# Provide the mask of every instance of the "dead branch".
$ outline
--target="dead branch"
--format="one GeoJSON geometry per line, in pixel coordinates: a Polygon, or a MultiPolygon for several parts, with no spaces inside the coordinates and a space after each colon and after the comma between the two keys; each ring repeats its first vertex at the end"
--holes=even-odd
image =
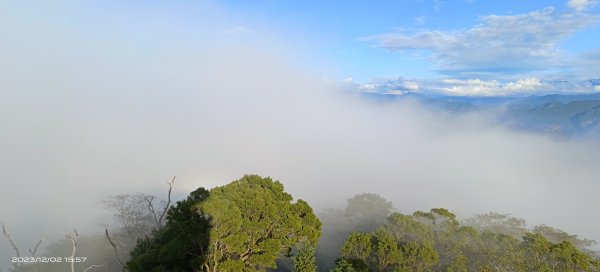
{"type": "Polygon", "coordinates": [[[99,267],[101,267],[104,265],[91,265],[84,270],[81,272],[86,272],[90,270],[91,269],[99,267]]]}
{"type": "Polygon", "coordinates": [[[114,250],[114,254],[117,261],[120,266],[124,268],[124,266],[122,262],[119,257],[118,252],[117,246],[116,245],[110,237],[109,232],[108,234],[108,229],[105,229],[105,234],[107,239],[109,243],[112,247],[114,250]]]}
{"type": "Polygon", "coordinates": [[[117,243],[123,247],[124,248],[129,249],[129,247],[122,242],[118,240],[116,240],[116,244],[117,243]]]}
{"type": "Polygon", "coordinates": [[[10,243],[13,248],[14,249],[16,253],[16,257],[20,257],[20,253],[18,248],[16,244],[14,242],[9,234],[7,232],[4,223],[1,223],[2,227],[2,230],[4,235],[10,243]]]}
{"type": "Polygon", "coordinates": [[[32,251],[32,249],[28,249],[28,250],[32,256],[32,257],[36,257],[36,253],[40,245],[43,241],[44,239],[45,241],[46,236],[43,236],[43,237],[39,239],[37,243],[33,249],[32,251]]]}
{"type": "Polygon", "coordinates": [[[173,188],[176,177],[175,175],[170,182],[166,182],[169,186],[168,194],[167,203],[164,208],[159,218],[158,223],[161,224],[166,214],[167,213],[171,203],[171,198],[172,188],[173,188]]]}
{"type": "MultiPolygon", "coordinates": [[[[9,234],[7,232],[4,223],[0,223],[2,227],[2,230],[4,235],[10,243],[14,250],[15,250],[17,259],[18,258],[21,257],[20,254],[19,250],[17,246],[14,242],[9,234]]],[[[18,262],[14,264],[15,268],[19,266],[18,264],[18,262]]]]}
{"type": "Polygon", "coordinates": [[[160,227],[160,223],[158,218],[157,217],[157,213],[156,213],[153,205],[153,201],[155,197],[156,196],[149,195],[147,195],[142,198],[147,202],[147,207],[150,213],[153,217],[155,225],[156,225],[156,229],[159,229],[160,227]]]}
{"type": "Polygon", "coordinates": [[[78,237],[78,233],[76,229],[73,229],[73,234],[69,232],[68,231],[66,237],[72,242],[72,246],[71,263],[71,272],[75,272],[74,264],[75,264],[74,260],[77,248],[78,237]]]}

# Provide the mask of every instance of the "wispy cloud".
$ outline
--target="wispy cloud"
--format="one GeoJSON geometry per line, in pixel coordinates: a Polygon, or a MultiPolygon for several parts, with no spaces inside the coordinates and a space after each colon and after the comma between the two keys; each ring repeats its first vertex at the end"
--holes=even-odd
{"type": "Polygon", "coordinates": [[[582,11],[586,9],[595,5],[596,5],[596,1],[594,0],[569,0],[567,3],[568,6],[578,11],[582,11]]]}
{"type": "Polygon", "coordinates": [[[416,80],[407,80],[402,78],[398,78],[391,80],[381,80],[377,82],[371,82],[362,84],[354,81],[352,78],[347,78],[344,82],[344,88],[348,90],[367,93],[373,93],[388,94],[401,95],[405,94],[410,93],[420,92],[422,88],[420,84],[428,84],[423,82],[419,82],[416,80]]]}
{"type": "Polygon", "coordinates": [[[553,93],[591,93],[600,91],[600,81],[596,80],[566,81],[553,81],[545,80],[535,77],[529,77],[511,81],[506,81],[474,79],[467,79],[447,78],[436,80],[408,80],[401,78],[369,83],[361,84],[351,81],[346,81],[346,87],[355,91],[373,93],[401,95],[411,93],[434,93],[455,96],[515,96],[538,95],[553,93]]]}
{"type": "Polygon", "coordinates": [[[418,16],[413,19],[415,23],[415,24],[420,25],[424,25],[426,23],[427,19],[427,17],[423,16],[418,16]]]}
{"type": "Polygon", "coordinates": [[[497,80],[485,81],[478,79],[461,80],[457,79],[447,79],[440,81],[447,85],[438,89],[442,92],[450,95],[471,96],[486,96],[501,95],[520,94],[536,92],[548,88],[548,86],[544,86],[539,78],[526,78],[514,82],[510,82],[505,85],[501,85],[497,80]]]}
{"type": "MultiPolygon", "coordinates": [[[[453,77],[470,78],[474,75],[485,76],[495,79],[503,76],[523,74],[535,71],[548,71],[554,69],[568,68],[573,63],[559,49],[559,44],[567,39],[577,32],[599,21],[599,16],[583,12],[577,13],[558,13],[552,6],[544,9],[524,14],[510,15],[489,15],[480,17],[481,23],[470,28],[446,31],[432,30],[424,30],[411,33],[401,30],[367,38],[376,42],[377,47],[395,51],[417,50],[423,52],[430,60],[436,64],[441,72],[453,77]]],[[[589,1],[573,0],[568,3],[578,10],[590,5],[589,1]]]]}

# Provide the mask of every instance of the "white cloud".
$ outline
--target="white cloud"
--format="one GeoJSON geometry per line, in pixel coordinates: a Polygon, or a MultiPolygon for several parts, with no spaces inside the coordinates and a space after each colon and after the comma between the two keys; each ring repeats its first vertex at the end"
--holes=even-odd
{"type": "Polygon", "coordinates": [[[414,92],[421,91],[421,82],[416,80],[406,80],[402,78],[390,79],[380,79],[374,82],[360,83],[354,81],[350,77],[342,81],[345,89],[354,91],[358,92],[369,93],[392,94],[399,95],[414,92]]]}
{"type": "Polygon", "coordinates": [[[368,92],[375,93],[377,88],[378,87],[374,84],[362,84],[364,85],[360,85],[360,90],[364,92],[368,92]]]}
{"type": "Polygon", "coordinates": [[[539,78],[526,78],[513,83],[513,82],[508,83],[503,89],[510,91],[522,92],[525,91],[532,91],[539,90],[542,86],[542,84],[539,78]]]}
{"type": "Polygon", "coordinates": [[[465,80],[455,79],[445,79],[440,82],[446,85],[439,88],[439,91],[450,95],[465,96],[490,96],[524,94],[542,90],[545,88],[544,84],[537,78],[526,78],[514,82],[510,82],[504,85],[500,84],[497,80],[486,81],[479,79],[469,79],[465,80]]]}
{"type": "Polygon", "coordinates": [[[391,91],[387,91],[383,94],[399,95],[404,95],[405,93],[405,92],[397,90],[389,90],[391,91]]]}
{"type": "Polygon", "coordinates": [[[600,92],[600,85],[595,85],[596,80],[556,80],[542,79],[538,77],[525,77],[517,80],[508,81],[496,80],[485,80],[481,78],[471,78],[467,79],[455,78],[424,80],[418,80],[414,79],[408,80],[401,78],[383,80],[372,82],[360,83],[352,81],[344,81],[344,89],[351,90],[357,92],[387,94],[404,94],[411,93],[432,94],[439,93],[456,96],[525,96],[534,94],[538,95],[556,93],[562,93],[579,94],[595,92],[600,92]]]}
{"type": "Polygon", "coordinates": [[[479,79],[457,80],[459,79],[446,79],[441,82],[449,86],[440,88],[440,90],[444,93],[452,95],[469,96],[489,96],[495,94],[499,88],[499,84],[496,80],[488,81],[483,81],[479,79]]]}
{"type": "Polygon", "coordinates": [[[596,1],[592,0],[569,0],[567,3],[568,6],[578,11],[581,11],[593,6],[596,4],[596,1]]]}
{"type": "Polygon", "coordinates": [[[558,48],[558,44],[567,39],[576,32],[589,26],[598,21],[599,16],[582,13],[557,13],[554,8],[549,7],[542,10],[516,15],[489,15],[480,17],[481,23],[470,28],[447,31],[426,30],[413,33],[398,31],[368,38],[377,42],[377,46],[383,48],[394,51],[413,50],[425,50],[430,53],[430,60],[437,64],[441,71],[454,77],[471,77],[475,74],[487,74],[491,76],[518,74],[524,71],[545,70],[565,66],[566,59],[558,48]]]}
{"type": "Polygon", "coordinates": [[[404,88],[410,91],[418,91],[420,88],[419,84],[417,82],[413,81],[405,81],[403,85],[404,88]]]}

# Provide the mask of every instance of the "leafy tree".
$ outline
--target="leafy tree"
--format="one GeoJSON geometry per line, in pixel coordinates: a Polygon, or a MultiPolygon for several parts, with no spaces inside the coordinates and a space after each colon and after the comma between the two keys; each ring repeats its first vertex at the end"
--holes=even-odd
{"type": "Polygon", "coordinates": [[[523,272],[527,271],[527,262],[524,250],[520,249],[513,249],[509,250],[503,251],[498,251],[486,250],[481,253],[485,261],[481,262],[477,270],[487,272],[495,271],[518,272],[523,272]]]}
{"type": "Polygon", "coordinates": [[[600,271],[599,261],[575,245],[567,239],[582,243],[577,237],[549,227],[533,229],[563,240],[558,242],[551,241],[540,233],[525,232],[522,238],[514,238],[515,234],[522,230],[525,222],[505,215],[491,213],[474,221],[482,224],[461,225],[454,214],[446,209],[438,208],[426,212],[418,211],[410,215],[394,213],[389,216],[386,224],[372,233],[352,233],[340,251],[343,259],[339,260],[335,271],[341,271],[342,267],[352,266],[352,271],[454,271],[483,271],[487,272],[496,271],[516,272],[537,271],[571,271],[575,272],[592,271],[600,271]]]}
{"type": "Polygon", "coordinates": [[[384,227],[394,235],[395,239],[399,241],[412,242],[418,242],[422,243],[427,242],[432,242],[434,237],[432,231],[430,227],[424,223],[418,221],[412,216],[399,213],[392,213],[388,218],[388,223],[384,227]]]}
{"type": "MultiPolygon", "coordinates": [[[[354,271],[428,271],[438,260],[438,256],[433,247],[429,242],[408,242],[398,239],[390,229],[394,229],[388,224],[378,229],[372,233],[352,233],[344,245],[340,250],[342,258],[353,267],[354,271]]],[[[404,218],[403,215],[395,214],[389,218],[404,218]]],[[[426,226],[413,220],[412,224],[421,227],[426,226]]],[[[400,237],[415,237],[412,234],[400,237]]],[[[423,241],[425,240],[415,239],[417,241],[423,241]]],[[[395,226],[396,230],[400,226],[395,226]]]]}
{"type": "Polygon", "coordinates": [[[139,271],[171,271],[175,272],[180,271],[196,271],[200,269],[205,260],[208,248],[208,232],[210,228],[207,217],[197,212],[195,206],[198,203],[206,200],[210,193],[202,187],[192,192],[185,200],[177,202],[175,206],[169,209],[165,226],[151,235],[139,240],[136,246],[131,252],[131,258],[127,264],[127,269],[132,272],[139,271]]]}
{"type": "Polygon", "coordinates": [[[320,223],[307,203],[301,200],[292,204],[292,197],[285,192],[282,183],[253,175],[244,177],[227,185],[214,188],[209,192],[202,188],[192,192],[188,198],[169,210],[166,225],[148,237],[140,240],[131,254],[132,258],[126,266],[131,271],[264,271],[268,268],[275,268],[277,258],[283,255],[291,257],[294,247],[298,253],[293,260],[297,271],[316,271],[314,256],[314,248],[320,233],[320,223]]]}
{"type": "Polygon", "coordinates": [[[335,268],[330,272],[356,272],[353,265],[345,259],[342,258],[342,259],[337,260],[335,268]]]}
{"type": "Polygon", "coordinates": [[[562,243],[555,244],[551,247],[551,251],[554,256],[558,262],[555,267],[556,270],[563,271],[593,271],[595,265],[593,263],[592,257],[578,250],[574,245],[567,241],[560,242],[562,243]]]}
{"type": "Polygon", "coordinates": [[[455,214],[444,208],[434,208],[427,212],[418,211],[412,214],[414,218],[420,219],[424,222],[434,226],[433,229],[436,231],[444,231],[449,228],[450,229],[454,229],[458,228],[459,224],[456,218],[455,214]]]}
{"type": "Polygon", "coordinates": [[[476,227],[478,231],[482,232],[488,230],[496,233],[508,235],[519,239],[528,231],[526,225],[525,219],[513,217],[509,214],[503,214],[494,212],[490,212],[485,214],[477,214],[474,216],[463,221],[462,220],[463,225],[471,226],[476,227]]]}
{"type": "Polygon", "coordinates": [[[549,241],[540,234],[527,233],[523,238],[522,246],[525,251],[528,261],[526,267],[528,271],[597,271],[598,267],[596,261],[593,260],[591,256],[577,249],[574,245],[567,241],[556,244],[549,241]]]}
{"type": "Polygon", "coordinates": [[[294,267],[293,271],[298,272],[317,272],[317,266],[315,256],[315,247],[311,245],[307,245],[309,246],[304,246],[299,249],[296,255],[293,258],[292,256],[294,267]]]}
{"type": "Polygon", "coordinates": [[[208,199],[195,205],[201,214],[206,215],[211,221],[209,252],[202,268],[206,271],[264,271],[268,268],[276,268],[276,258],[282,255],[291,256],[293,247],[299,244],[308,245],[316,245],[320,232],[321,223],[313,213],[312,208],[303,200],[292,203],[293,197],[285,192],[282,184],[269,178],[265,178],[255,175],[247,175],[224,186],[213,188],[208,199]]]}
{"type": "Polygon", "coordinates": [[[469,271],[468,268],[468,261],[467,257],[460,253],[459,253],[451,263],[446,267],[446,271],[449,272],[465,272],[469,271]]]}
{"type": "Polygon", "coordinates": [[[565,241],[569,242],[581,250],[586,250],[587,248],[597,243],[593,240],[584,239],[580,238],[576,235],[573,235],[559,229],[545,225],[538,225],[533,228],[532,232],[535,233],[540,234],[550,241],[554,243],[559,243],[565,241]]]}
{"type": "Polygon", "coordinates": [[[370,255],[372,251],[372,237],[370,233],[363,233],[355,232],[350,235],[348,239],[341,249],[340,251],[343,258],[350,259],[354,259],[361,260],[366,263],[367,259],[370,255]]]}
{"type": "Polygon", "coordinates": [[[379,228],[381,229],[376,230],[374,236],[375,241],[374,248],[374,253],[373,259],[374,265],[377,269],[377,271],[393,271],[396,266],[400,263],[402,259],[402,255],[399,249],[398,250],[398,245],[392,234],[387,231],[383,228],[379,228]]]}
{"type": "Polygon", "coordinates": [[[427,243],[421,244],[414,242],[410,242],[402,245],[401,247],[402,257],[402,261],[400,264],[401,269],[404,271],[428,271],[438,262],[439,258],[438,254],[431,244],[427,243]]]}
{"type": "Polygon", "coordinates": [[[345,215],[352,220],[355,221],[355,229],[361,231],[371,231],[375,229],[380,225],[384,223],[386,219],[393,210],[392,203],[379,195],[371,193],[361,193],[347,200],[347,205],[345,211],[345,215]]]}
{"type": "Polygon", "coordinates": [[[336,264],[332,261],[340,258],[339,250],[352,232],[360,231],[363,232],[370,232],[385,224],[387,217],[393,210],[391,202],[376,194],[370,193],[362,193],[349,198],[345,210],[325,209],[319,213],[319,217],[323,225],[321,237],[319,241],[316,253],[320,269],[332,269],[336,264]]]}

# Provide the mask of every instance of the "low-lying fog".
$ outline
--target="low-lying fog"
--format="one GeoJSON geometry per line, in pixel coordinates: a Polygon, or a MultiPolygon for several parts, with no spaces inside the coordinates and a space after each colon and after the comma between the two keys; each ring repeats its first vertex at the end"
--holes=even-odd
{"type": "MultiPolygon", "coordinates": [[[[247,173],[270,176],[281,181],[295,197],[305,199],[317,209],[342,206],[346,198],[361,192],[375,192],[391,200],[400,211],[427,210],[434,207],[445,207],[463,216],[490,211],[508,213],[527,219],[531,225],[544,223],[590,239],[600,240],[600,219],[596,210],[600,205],[600,156],[598,146],[590,142],[557,142],[540,135],[517,133],[493,124],[484,116],[435,113],[413,103],[376,103],[338,90],[337,86],[298,66],[288,54],[294,54],[294,50],[271,50],[262,42],[240,45],[230,41],[214,46],[198,43],[198,47],[179,45],[166,51],[158,45],[150,49],[126,47],[126,43],[97,44],[84,35],[68,36],[67,41],[52,39],[42,31],[19,26],[5,44],[0,42],[0,152],[1,194],[0,217],[25,252],[42,234],[62,236],[65,229],[79,228],[89,232],[102,231],[96,224],[106,215],[98,202],[110,195],[138,192],[164,194],[167,180],[177,174],[176,193],[180,198],[199,186],[210,187],[226,183],[247,173]],[[37,42],[19,49],[17,41],[37,42]],[[69,46],[86,45],[71,52],[69,46]]],[[[7,240],[0,238],[1,263],[13,254],[7,240]]]]}

